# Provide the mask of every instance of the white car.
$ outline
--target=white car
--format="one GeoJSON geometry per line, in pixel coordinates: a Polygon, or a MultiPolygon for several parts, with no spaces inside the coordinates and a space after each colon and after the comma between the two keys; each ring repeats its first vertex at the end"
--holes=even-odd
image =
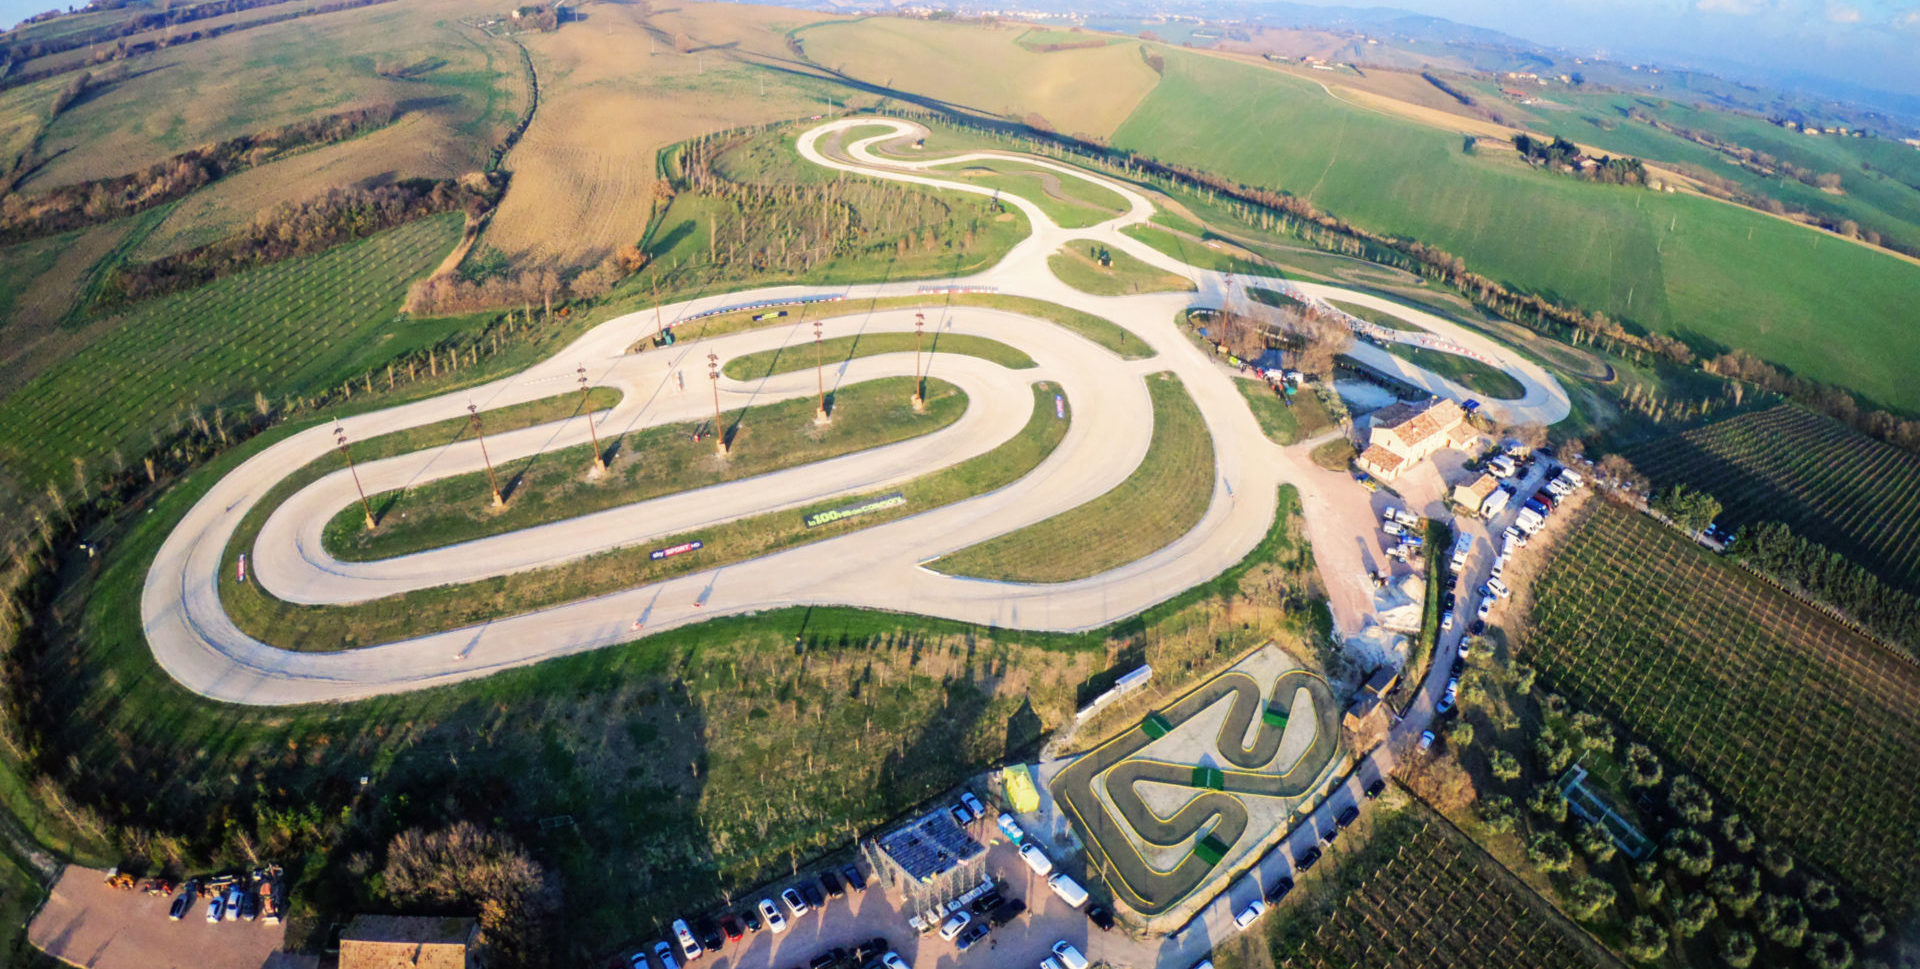
{"type": "Polygon", "coordinates": [[[1457,657],[1463,660],[1469,658],[1470,648],[1470,637],[1463,637],[1458,644],[1457,653],[1457,657]]]}
{"type": "Polygon", "coordinates": [[[1071,943],[1065,940],[1060,940],[1053,944],[1052,951],[1066,969],[1088,969],[1089,962],[1071,943]]]}
{"type": "Polygon", "coordinates": [[[911,969],[908,963],[894,951],[888,951],[881,956],[881,962],[885,969],[911,969]]]}
{"type": "Polygon", "coordinates": [[[985,809],[982,803],[972,792],[963,790],[959,799],[972,815],[977,818],[985,816],[985,809]]]}
{"type": "Polygon", "coordinates": [[[805,915],[810,909],[809,905],[799,892],[793,888],[787,888],[780,893],[780,899],[791,917],[797,918],[805,915]]]}
{"type": "Polygon", "coordinates": [[[1435,734],[1430,730],[1422,732],[1418,745],[1418,749],[1422,751],[1429,750],[1435,741],[1435,734]]]}
{"type": "Polygon", "coordinates": [[[1395,521],[1388,521],[1383,523],[1382,528],[1387,535],[1399,536],[1406,534],[1405,528],[1395,521]]]}
{"type": "Polygon", "coordinates": [[[1246,907],[1237,913],[1234,920],[1237,928],[1244,930],[1262,915],[1266,910],[1266,903],[1260,899],[1255,899],[1246,907]]]}
{"type": "Polygon", "coordinates": [[[1491,599],[1482,599],[1477,608],[1476,612],[1477,618],[1484,620],[1487,618],[1493,609],[1495,600],[1491,599]]]}
{"type": "Polygon", "coordinates": [[[764,898],[757,903],[758,911],[764,923],[773,933],[778,934],[784,932],[788,926],[787,920],[781,913],[777,905],[770,899],[764,898]]]}
{"type": "Polygon", "coordinates": [[[942,939],[948,941],[953,941],[966,926],[973,920],[969,912],[962,910],[951,915],[939,928],[939,934],[942,939]]]}
{"type": "Polygon", "coordinates": [[[1488,590],[1494,595],[1500,598],[1506,598],[1511,595],[1511,591],[1500,578],[1496,577],[1488,579],[1487,586],[1488,590]]]}
{"type": "Polygon", "coordinates": [[[1051,861],[1045,853],[1036,845],[1029,843],[1021,846],[1020,854],[1023,860],[1034,873],[1043,876],[1050,874],[1053,867],[1051,861]]]}
{"type": "Polygon", "coordinates": [[[691,931],[685,919],[675,919],[671,926],[671,930],[686,959],[690,962],[701,957],[704,953],[704,948],[691,931]]]}
{"type": "Polygon", "coordinates": [[[1444,631],[1449,631],[1453,628],[1454,622],[1454,611],[1448,610],[1443,613],[1440,624],[1440,628],[1444,631]]]}
{"type": "Polygon", "coordinates": [[[222,897],[216,896],[209,903],[207,910],[206,921],[210,923],[217,923],[221,921],[224,911],[224,902],[222,897]]]}

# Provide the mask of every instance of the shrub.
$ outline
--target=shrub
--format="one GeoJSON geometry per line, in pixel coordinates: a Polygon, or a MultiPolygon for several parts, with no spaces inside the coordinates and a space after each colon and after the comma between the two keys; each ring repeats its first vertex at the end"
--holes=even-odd
{"type": "Polygon", "coordinates": [[[1568,803],[1562,791],[1550,782],[1544,782],[1535,786],[1529,796],[1528,803],[1530,810],[1557,823],[1565,822],[1568,812],[1568,803]]]}
{"type": "Polygon", "coordinates": [[[1855,927],[1863,943],[1867,945],[1872,945],[1880,941],[1885,935],[1885,926],[1880,917],[1873,913],[1864,913],[1856,920],[1855,927]]]}
{"type": "Polygon", "coordinates": [[[1518,810],[1511,799],[1501,794],[1484,799],[1481,803],[1480,811],[1483,822],[1489,830],[1499,833],[1511,831],[1518,821],[1518,810]]]}
{"type": "Polygon", "coordinates": [[[1854,954],[1850,945],[1836,933],[1826,932],[1814,932],[1810,937],[1806,954],[1809,961],[1816,969],[1850,969],[1854,960],[1854,954]]]}
{"type": "Polygon", "coordinates": [[[1721,827],[1723,837],[1737,851],[1744,854],[1753,851],[1757,838],[1751,827],[1745,823],[1740,814],[1734,812],[1723,819],[1721,827]]]}
{"type": "Polygon", "coordinates": [[[1823,912],[1830,911],[1838,907],[1840,900],[1834,886],[1823,879],[1813,878],[1806,883],[1804,892],[1806,903],[1815,910],[1823,912]]]}
{"type": "Polygon", "coordinates": [[[1741,863],[1733,863],[1719,867],[1710,879],[1709,887],[1720,904],[1733,916],[1744,916],[1759,900],[1761,889],[1759,874],[1751,866],[1741,863]]]}
{"type": "Polygon", "coordinates": [[[1564,839],[1550,831],[1543,831],[1534,835],[1527,847],[1527,853],[1530,861],[1543,872],[1564,872],[1572,866],[1572,852],[1564,839]]]}
{"type": "Polygon", "coordinates": [[[1761,848],[1759,857],[1762,866],[1772,875],[1777,878],[1784,878],[1795,869],[1795,861],[1790,853],[1774,845],[1766,845],[1761,848]]]}
{"type": "Polygon", "coordinates": [[[1663,855],[1685,873],[1696,876],[1706,875],[1713,867],[1713,849],[1711,841],[1695,829],[1678,827],[1669,834],[1663,855]]]}
{"type": "Polygon", "coordinates": [[[1521,766],[1516,758],[1508,751],[1501,749],[1493,752],[1489,760],[1489,770],[1496,779],[1509,782],[1518,779],[1521,774],[1521,766]]]}
{"type": "Polygon", "coordinates": [[[1585,875],[1575,880],[1565,893],[1569,910],[1575,918],[1591,921],[1606,914],[1616,900],[1616,892],[1612,885],[1604,880],[1590,875],[1585,875]]]}
{"type": "Polygon", "coordinates": [[[1728,933],[1722,942],[1721,951],[1722,958],[1731,969],[1747,969],[1752,965],[1758,954],[1758,946],[1753,934],[1743,930],[1736,930],[1728,933]]]}
{"type": "Polygon", "coordinates": [[[1762,896],[1758,927],[1769,939],[1789,948],[1799,948],[1808,929],[1808,919],[1799,900],[1769,894],[1762,896]]]}
{"type": "Polygon", "coordinates": [[[1617,853],[1617,848],[1611,836],[1604,825],[1588,822],[1580,822],[1576,839],[1581,851],[1596,862],[1604,863],[1612,859],[1617,853]]]}
{"type": "Polygon", "coordinates": [[[1573,715],[1572,724],[1579,746],[1584,749],[1612,751],[1615,741],[1613,727],[1605,718],[1586,712],[1580,712],[1573,715]]]}
{"type": "Polygon", "coordinates": [[[1627,747],[1625,764],[1628,783],[1635,787],[1652,787],[1658,785],[1663,777],[1662,765],[1651,749],[1640,743],[1632,743],[1627,747]]]}
{"type": "Polygon", "coordinates": [[[1669,909],[1674,919],[1674,925],[1683,937],[1690,938],[1702,932],[1718,913],[1718,909],[1711,897],[1700,894],[1678,894],[1671,899],[1669,909]]]}
{"type": "Polygon", "coordinates": [[[1653,962],[1663,958],[1668,948],[1669,940],[1666,931],[1653,919],[1645,915],[1639,915],[1634,918],[1629,927],[1628,938],[1624,952],[1633,959],[1644,962],[1653,962]]]}
{"type": "Polygon", "coordinates": [[[1701,825],[1711,820],[1713,813],[1713,802],[1710,794],[1690,775],[1678,775],[1672,782],[1668,797],[1669,805],[1684,822],[1691,825],[1701,825]]]}

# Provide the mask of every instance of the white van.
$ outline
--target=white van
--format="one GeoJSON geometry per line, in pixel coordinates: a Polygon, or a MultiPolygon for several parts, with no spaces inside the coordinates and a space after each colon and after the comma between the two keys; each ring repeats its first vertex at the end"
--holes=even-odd
{"type": "Polygon", "coordinates": [[[1088,969],[1090,963],[1068,940],[1058,940],[1052,947],[1052,951],[1062,965],[1067,969],[1088,969]]]}
{"type": "Polygon", "coordinates": [[[1396,511],[1393,515],[1394,520],[1403,526],[1410,529],[1419,525],[1421,521],[1420,517],[1407,511],[1396,511]]]}
{"type": "Polygon", "coordinates": [[[1048,878],[1049,888],[1072,907],[1081,908],[1088,900],[1089,896],[1085,889],[1064,873],[1055,873],[1048,878]]]}

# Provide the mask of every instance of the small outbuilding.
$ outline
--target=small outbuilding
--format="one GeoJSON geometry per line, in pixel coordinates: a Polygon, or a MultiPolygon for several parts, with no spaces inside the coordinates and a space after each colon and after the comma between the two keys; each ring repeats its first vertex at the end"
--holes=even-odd
{"type": "Polygon", "coordinates": [[[478,927],[474,918],[361,915],[355,917],[341,934],[338,969],[475,969],[478,927]]]}

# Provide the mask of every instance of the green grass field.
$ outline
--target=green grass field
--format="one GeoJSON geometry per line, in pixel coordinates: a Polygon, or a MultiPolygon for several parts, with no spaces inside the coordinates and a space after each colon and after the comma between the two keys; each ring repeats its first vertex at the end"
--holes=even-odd
{"type": "Polygon", "coordinates": [[[1211,500],[1214,465],[1212,443],[1200,414],[1178,379],[1162,372],[1147,379],[1154,406],[1153,436],[1143,462],[1118,486],[1086,504],[1037,523],[943,557],[928,567],[949,574],[1017,582],[1061,582],[1094,575],[1142,557],[1176,540],[1197,524],[1211,500]]]}
{"type": "Polygon", "coordinates": [[[1727,204],[1696,197],[1590,184],[1482,155],[1462,155],[1458,135],[1343,104],[1324,95],[1316,85],[1272,71],[1166,48],[1167,74],[1114,135],[1115,145],[1210,170],[1228,178],[1285,189],[1372,230],[1414,237],[1465,257],[1470,267],[1520,287],[1549,293],[1653,331],[1672,333],[1704,344],[1741,346],[1804,375],[1854,388],[1880,404],[1920,409],[1920,386],[1904,379],[1904,360],[1920,359],[1920,331],[1901,325],[1920,298],[1920,267],[1727,204]]]}
{"type": "Polygon", "coordinates": [[[1132,225],[1122,230],[1125,234],[1185,263],[1205,270],[1240,273],[1254,275],[1283,275],[1279,269],[1189,239],[1172,230],[1154,225],[1132,225]]]}
{"type": "Polygon", "coordinates": [[[1119,250],[1108,251],[1110,265],[1103,266],[1088,253],[1089,242],[1073,242],[1049,257],[1048,266],[1061,281],[1081,291],[1100,296],[1116,296],[1169,291],[1192,291],[1196,286],[1185,277],[1165,272],[1119,250]]]}
{"type": "Polygon", "coordinates": [[[608,462],[608,477],[598,481],[585,478],[594,452],[588,443],[497,464],[495,471],[508,504],[501,510],[490,507],[487,476],[483,470],[439,479],[406,490],[369,495],[380,527],[367,532],[357,503],[336,513],[325,530],[325,548],[346,561],[371,561],[455,544],[854,453],[937,431],[957,421],[967,409],[967,396],[942,380],[927,379],[925,412],[916,412],[908,403],[914,379],[898,377],[856,383],[828,397],[835,420],[824,426],[814,424],[815,401],[812,395],[724,413],[731,450],[725,461],[714,457],[710,420],[651,427],[622,436],[603,436],[600,443],[608,462]],[[708,433],[702,442],[691,439],[697,429],[708,433]]]}
{"type": "Polygon", "coordinates": [[[1425,333],[1425,329],[1396,315],[1358,304],[1336,300],[1330,300],[1331,305],[1357,318],[1391,329],[1425,333]]]}
{"type": "Polygon", "coordinates": [[[1007,161],[976,160],[938,170],[942,174],[968,183],[994,188],[1005,194],[1019,196],[1035,203],[1057,224],[1067,228],[1083,228],[1098,224],[1124,213],[1128,209],[1125,200],[1117,194],[1101,186],[1048,169],[1007,161]]]}
{"type": "Polygon", "coordinates": [[[1277,444],[1290,445],[1311,437],[1333,426],[1333,420],[1316,394],[1310,390],[1302,390],[1293,395],[1293,404],[1290,408],[1263,380],[1235,379],[1234,384],[1246,400],[1266,435],[1277,444]]]}
{"type": "Polygon", "coordinates": [[[184,412],[219,405],[248,407],[255,390],[274,396],[325,385],[372,348],[395,356],[419,344],[395,313],[408,283],[440,261],[460,234],[461,215],[449,214],[415,222],[316,256],[276,264],[222,279],[207,286],[138,304],[101,338],[0,400],[0,425],[15,430],[0,441],[0,457],[9,473],[27,482],[71,481],[74,459],[102,469],[116,450],[129,460],[147,447],[152,433],[185,423],[184,412]]]}
{"type": "Polygon", "coordinates": [[[1454,381],[1481,395],[1492,398],[1512,400],[1524,396],[1525,390],[1518,380],[1502,370],[1465,356],[1422,348],[1404,343],[1390,342],[1381,344],[1381,348],[1394,356],[1408,361],[1438,375],[1454,381]]]}
{"type": "MultiPolygon", "coordinates": [[[[932,360],[936,354],[953,353],[981,358],[1012,369],[1027,369],[1037,365],[1025,353],[998,341],[972,335],[936,332],[924,339],[924,373],[933,373],[932,360]]],[[[769,376],[816,367],[816,349],[811,340],[782,348],[743,355],[728,361],[721,370],[727,377],[737,380],[755,380],[769,376]]],[[[819,340],[817,352],[821,366],[833,368],[853,359],[889,353],[912,353],[917,350],[916,335],[909,333],[886,332],[819,340]]]]}

